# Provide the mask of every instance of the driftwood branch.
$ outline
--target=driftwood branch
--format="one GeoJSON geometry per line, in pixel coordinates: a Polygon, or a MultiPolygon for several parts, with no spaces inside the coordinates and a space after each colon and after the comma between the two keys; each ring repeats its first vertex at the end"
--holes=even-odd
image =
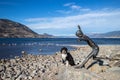
{"type": "Polygon", "coordinates": [[[107,59],[111,61],[118,60],[120,60],[120,59],[116,58],[112,58],[106,57],[97,57],[93,60],[105,59],[107,59]]]}

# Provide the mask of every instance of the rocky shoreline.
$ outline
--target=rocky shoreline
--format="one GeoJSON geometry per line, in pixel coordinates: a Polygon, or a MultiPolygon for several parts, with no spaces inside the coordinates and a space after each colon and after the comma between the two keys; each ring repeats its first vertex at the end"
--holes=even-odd
{"type": "MultiPolygon", "coordinates": [[[[106,56],[116,60],[112,60],[102,59],[103,63],[103,65],[102,66],[97,63],[93,65],[93,66],[88,69],[76,69],[75,67],[71,66],[67,66],[63,64],[62,64],[61,60],[61,56],[60,52],[58,52],[53,55],[30,55],[32,54],[23,55],[23,57],[16,57],[13,59],[1,59],[0,62],[0,80],[119,80],[120,78],[119,73],[120,75],[120,45],[100,45],[100,51],[98,56],[106,56]]],[[[84,45],[80,46],[72,46],[77,48],[75,49],[77,50],[70,51],[70,52],[73,57],[75,61],[76,65],[78,65],[84,60],[85,56],[89,54],[91,50],[92,49],[88,46],[84,45]]],[[[90,65],[92,62],[96,62],[90,59],[86,66],[90,65]]]]}

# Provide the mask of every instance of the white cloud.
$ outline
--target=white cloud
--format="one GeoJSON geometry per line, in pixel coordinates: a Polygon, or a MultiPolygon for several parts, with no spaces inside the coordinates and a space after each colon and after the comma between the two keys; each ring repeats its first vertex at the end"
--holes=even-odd
{"type": "Polygon", "coordinates": [[[32,22],[37,22],[35,23],[30,23],[26,26],[28,26],[33,29],[35,30],[38,29],[55,29],[59,30],[66,29],[74,30],[79,23],[82,27],[82,28],[86,30],[86,32],[91,32],[89,31],[96,32],[103,32],[101,31],[105,32],[105,30],[120,30],[120,21],[119,23],[120,19],[120,11],[119,9],[117,10],[108,11],[104,11],[98,10],[100,11],[95,11],[87,13],[75,15],[73,16],[59,17],[47,18],[43,18],[44,22],[40,22],[41,20],[41,18],[34,18],[26,19],[26,21],[30,22],[34,21],[32,22]]]}
{"type": "Polygon", "coordinates": [[[81,11],[85,11],[83,12],[90,11],[92,10],[88,8],[83,8],[81,9],[79,10],[81,11]]]}
{"type": "Polygon", "coordinates": [[[68,7],[72,9],[73,9],[77,10],[81,8],[81,6],[77,5],[74,3],[67,3],[62,6],[68,7]]]}
{"type": "Polygon", "coordinates": [[[56,10],[56,12],[64,14],[69,14],[76,13],[80,13],[82,11],[83,12],[87,12],[92,10],[88,8],[84,8],[78,5],[77,5],[73,2],[70,3],[67,3],[63,5],[65,7],[64,10],[56,10]],[[66,9],[67,8],[69,9],[66,9]]]}
{"type": "Polygon", "coordinates": [[[69,14],[73,12],[69,10],[68,11],[64,10],[63,10],[56,10],[56,12],[64,14],[69,14]]]}
{"type": "Polygon", "coordinates": [[[49,20],[45,18],[27,18],[29,19],[25,19],[25,21],[30,22],[37,22],[40,21],[38,22],[42,21],[43,22],[49,20]]]}
{"type": "Polygon", "coordinates": [[[76,4],[73,2],[69,3],[67,3],[62,6],[70,6],[76,4]]]}
{"type": "Polygon", "coordinates": [[[71,7],[70,5],[71,9],[77,9],[77,10],[81,8],[80,6],[76,5],[71,5],[71,7]]]}

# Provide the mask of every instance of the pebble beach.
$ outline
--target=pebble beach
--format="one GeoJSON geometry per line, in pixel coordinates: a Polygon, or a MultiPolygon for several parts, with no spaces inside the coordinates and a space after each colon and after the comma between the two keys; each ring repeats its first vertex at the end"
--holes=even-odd
{"type": "MultiPolygon", "coordinates": [[[[0,80],[119,80],[120,78],[119,73],[120,75],[120,45],[99,45],[100,50],[98,56],[105,56],[113,59],[114,60],[102,59],[103,63],[103,65],[102,66],[97,63],[92,66],[88,69],[82,68],[83,69],[77,68],[76,70],[75,66],[67,66],[62,63],[61,54],[59,51],[52,55],[34,55],[30,54],[22,55],[22,57],[17,57],[10,59],[1,59],[0,62],[0,80]],[[112,76],[109,76],[110,75],[112,76]]],[[[85,45],[73,45],[71,46],[77,49],[68,52],[73,56],[76,66],[80,64],[91,51],[92,50],[89,46],[85,45]]],[[[86,66],[88,66],[95,61],[91,59],[87,62],[86,66]]]]}

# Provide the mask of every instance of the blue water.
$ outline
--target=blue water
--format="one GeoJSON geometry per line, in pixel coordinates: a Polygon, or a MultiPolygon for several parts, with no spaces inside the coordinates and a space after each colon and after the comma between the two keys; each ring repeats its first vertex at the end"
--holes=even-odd
{"type": "MultiPolygon", "coordinates": [[[[68,48],[70,50],[75,49],[69,46],[70,45],[81,45],[85,44],[86,46],[86,42],[83,41],[79,42],[77,38],[0,38],[0,58],[13,58],[15,56],[21,56],[21,51],[25,51],[30,54],[55,54],[55,52],[61,51],[59,50],[64,46],[68,48]]],[[[93,41],[99,45],[120,45],[120,38],[96,38],[92,39],[93,41]]]]}

